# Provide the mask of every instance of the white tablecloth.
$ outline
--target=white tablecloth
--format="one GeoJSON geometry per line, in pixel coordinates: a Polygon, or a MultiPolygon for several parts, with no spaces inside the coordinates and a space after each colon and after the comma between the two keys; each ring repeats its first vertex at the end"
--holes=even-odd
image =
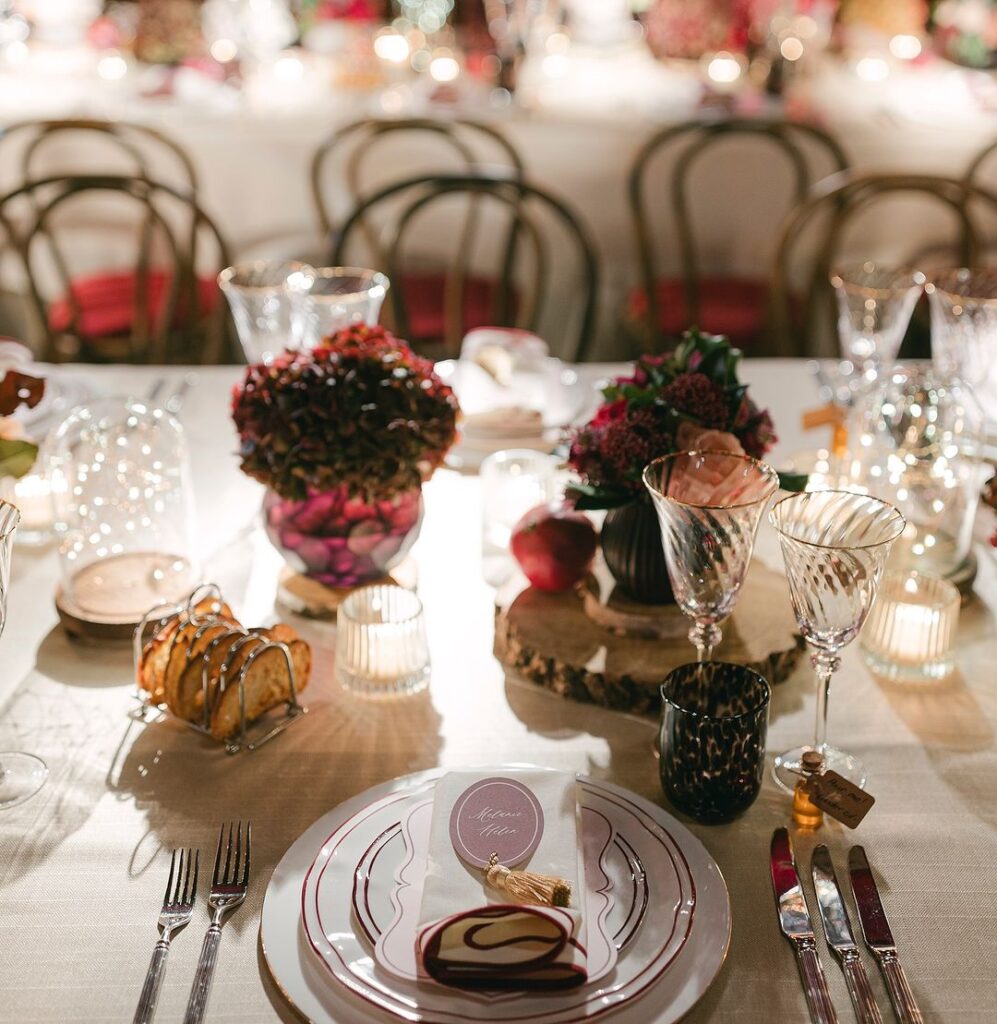
{"type": "MultiPolygon", "coordinates": [[[[302,623],[318,654],[306,720],[254,754],[229,758],[195,734],[168,724],[132,724],[129,651],[70,643],[60,631],[51,599],[58,570],[54,551],[16,550],[7,630],[0,644],[0,748],[33,750],[49,762],[51,779],[35,799],[0,816],[0,1019],[18,1024],[125,1021],[131,1018],[151,951],[171,846],[195,844],[209,860],[220,820],[253,819],[253,883],[248,901],[226,925],[208,1019],[243,1024],[297,1020],[270,979],[258,943],[259,910],[271,870],[289,845],[315,818],[364,788],[402,773],[431,767],[524,761],[589,772],[662,802],[651,749],[653,722],[571,703],[507,676],[491,654],[493,593],[481,578],[479,559],[480,496],[477,479],[440,471],[426,490],[427,515],[416,552],[434,662],[428,699],[378,705],[357,702],[339,690],[331,670],[331,629],[302,623]]],[[[917,692],[879,684],[868,674],[855,647],[848,650],[831,696],[830,736],[864,758],[877,804],[856,834],[831,823],[819,833],[841,865],[850,842],[863,842],[884,880],[884,899],[914,988],[929,1023],[988,1024],[997,1018],[997,780],[994,616],[997,610],[994,554],[981,548],[977,600],[963,611],[957,676],[943,689],[917,692]]],[[[788,799],[768,778],[756,804],[736,823],[715,828],[692,825],[725,874],[733,906],[733,945],[717,981],[688,1020],[724,1024],[803,1023],[808,1018],[791,951],[778,932],[766,857],[771,830],[789,819],[788,799]]],[[[213,575],[249,623],[271,617],[279,559],[256,526],[260,489],[238,472],[226,401],[236,368],[201,370],[183,415],[192,443],[202,547],[213,575]]],[[[774,463],[801,446],[799,413],[814,402],[814,385],[800,363],[749,362],[745,369],[759,403],[772,405],[782,438],[774,463]]],[[[814,711],[813,678],[804,662],[790,680],[774,689],[768,750],[773,753],[810,738],[814,711]]],[[[191,926],[174,941],[158,1021],[180,1021],[208,915],[201,902],[191,926]]],[[[83,370],[110,391],[149,384],[146,370],[83,370]]],[[[831,956],[822,954],[841,1021],[850,1020],[847,994],[831,956]]],[[[778,565],[775,538],[763,524],[758,546],[761,557],[778,565]]],[[[870,959],[865,957],[887,1021],[886,996],[870,959]]],[[[797,844],[801,862],[808,865],[811,840],[797,844]]]]}

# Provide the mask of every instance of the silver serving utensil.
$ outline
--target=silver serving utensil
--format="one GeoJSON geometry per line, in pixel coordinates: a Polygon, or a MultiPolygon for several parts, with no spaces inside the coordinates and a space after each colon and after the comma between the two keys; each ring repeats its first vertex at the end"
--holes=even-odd
{"type": "Polygon", "coordinates": [[[204,1019],[219,948],[223,921],[226,914],[244,902],[248,888],[250,861],[251,826],[247,823],[245,835],[245,859],[243,863],[243,827],[240,821],[236,833],[233,824],[229,823],[227,844],[225,840],[225,825],[221,827],[208,903],[212,913],[212,919],[204,939],[201,953],[183,1024],[200,1024],[204,1019]],[[224,868],[221,863],[223,845],[225,849],[224,868]],[[233,858],[233,834],[235,834],[234,863],[233,858]]]}
{"type": "Polygon", "coordinates": [[[812,858],[812,875],[827,944],[839,961],[859,1024],[883,1024],[883,1018],[876,1002],[858,950],[853,937],[847,912],[841,894],[828,847],[822,844],[815,849],[812,858]]]}
{"type": "Polygon", "coordinates": [[[788,831],[779,827],[773,834],[770,853],[771,876],[778,909],[780,928],[791,944],[795,952],[810,1015],[813,1024],[837,1024],[837,1017],[827,987],[826,979],[819,958],[810,917],[797,870],[788,831]]]}
{"type": "Polygon", "coordinates": [[[197,887],[199,865],[199,851],[192,853],[191,849],[173,851],[169,876],[161,912],[158,921],[161,937],[156,944],[132,1024],[149,1024],[153,1019],[164,974],[172,933],[186,926],[191,919],[197,887]],[[193,874],[190,870],[193,858],[193,874]]]}
{"type": "Polygon", "coordinates": [[[894,940],[865,851],[862,846],[853,846],[849,852],[849,875],[865,942],[878,961],[899,1024],[923,1024],[923,1018],[899,960],[894,940]]]}

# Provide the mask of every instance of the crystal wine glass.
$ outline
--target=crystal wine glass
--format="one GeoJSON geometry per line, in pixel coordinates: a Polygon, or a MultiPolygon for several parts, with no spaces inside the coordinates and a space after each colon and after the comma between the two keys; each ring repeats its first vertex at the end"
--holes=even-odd
{"type": "Polygon", "coordinates": [[[768,517],[778,532],[795,614],[801,633],[809,646],[818,684],[815,737],[812,745],[798,747],[775,758],[776,779],[789,790],[793,788],[804,751],[815,749],[823,753],[825,766],[861,786],[865,783],[864,767],[855,756],[826,744],[826,718],[831,677],[840,665],[839,651],[857,636],[875,598],[885,564],[892,547],[905,528],[905,519],[893,505],[867,495],[846,491],[828,490],[792,494],[775,504],[768,517]]]}
{"type": "Polygon", "coordinates": [[[846,265],[832,271],[830,280],[837,296],[839,335],[844,355],[862,369],[868,380],[876,380],[882,365],[892,363],[897,355],[915,306],[925,284],[926,277],[917,270],[886,268],[871,261],[846,265]]]}
{"type": "Polygon", "coordinates": [[[699,661],[709,661],[721,638],[720,624],[731,614],[749,565],[760,518],[768,499],[778,487],[778,476],[771,467],[746,455],[711,451],[686,451],[664,456],[653,461],[644,469],[643,482],[651,495],[658,515],[666,563],[676,600],[685,615],[693,619],[688,638],[696,647],[699,661]]]}
{"type": "MultiPolygon", "coordinates": [[[[0,752],[0,809],[5,809],[18,805],[33,796],[41,787],[47,778],[48,770],[43,761],[34,755],[18,752],[0,752]]],[[[16,507],[4,501],[0,501],[0,634],[2,634],[6,616],[6,602],[14,534],[20,518],[20,513],[16,507]]]]}

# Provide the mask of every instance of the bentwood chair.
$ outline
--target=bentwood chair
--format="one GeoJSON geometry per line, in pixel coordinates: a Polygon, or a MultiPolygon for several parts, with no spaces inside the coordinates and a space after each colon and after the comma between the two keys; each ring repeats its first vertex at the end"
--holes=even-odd
{"type": "Polygon", "coordinates": [[[981,149],[971,161],[964,175],[965,179],[983,185],[997,180],[997,139],[994,139],[981,149]]]}
{"type": "Polygon", "coordinates": [[[189,193],[140,177],[109,175],[50,177],[27,182],[0,198],[0,227],[23,275],[29,304],[46,360],[78,359],[154,363],[215,363],[234,355],[228,329],[227,310],[214,281],[219,270],[230,264],[228,249],[217,228],[189,193]]]}
{"type": "MultiPolygon", "coordinates": [[[[812,182],[831,172],[847,169],[847,157],[835,139],[817,127],[803,123],[735,118],[715,121],[695,121],[659,130],[642,145],[630,169],[628,193],[642,281],[630,294],[627,319],[636,323],[646,345],[667,345],[691,325],[730,337],[734,343],[758,354],[762,347],[766,323],[768,283],[763,277],[710,276],[702,272],[701,259],[704,249],[723,250],[724,240],[708,244],[694,228],[693,199],[702,195],[701,176],[713,166],[711,188],[718,188],[718,177],[728,182],[745,177],[740,161],[731,159],[739,153],[750,158],[749,147],[754,139],[769,149],[783,167],[773,166],[773,176],[759,181],[758,199],[765,198],[775,180],[788,169],[790,176],[783,209],[803,199],[812,182]],[[679,270],[678,276],[661,276],[658,267],[669,235],[656,226],[655,212],[667,208],[677,250],[679,270]]],[[[731,203],[731,196],[718,195],[716,199],[731,203]]]]}
{"type": "MultiPolygon", "coordinates": [[[[972,266],[980,264],[988,238],[997,237],[997,194],[966,180],[931,175],[882,173],[861,175],[835,174],[817,184],[806,199],[784,221],[772,270],[772,321],[780,355],[810,355],[834,350],[836,312],[833,290],[828,280],[833,266],[842,260],[863,222],[870,223],[878,206],[881,216],[886,201],[921,199],[916,215],[918,224],[926,223],[930,213],[943,213],[954,231],[946,240],[945,255],[932,254],[933,264],[972,266]]],[[[894,212],[885,221],[892,247],[903,243],[914,212],[908,207],[903,218],[894,212]]],[[[892,261],[930,270],[922,253],[912,253],[892,261]]],[[[863,231],[862,253],[870,256],[869,241],[882,231],[863,231]]]]}
{"type": "Polygon", "coordinates": [[[375,252],[366,254],[395,284],[387,294],[394,328],[422,352],[439,357],[457,355],[463,334],[477,326],[512,326],[540,332],[565,359],[585,358],[595,325],[598,278],[595,250],[586,226],[564,202],[538,187],[521,180],[469,175],[434,175],[398,182],[362,199],[333,238],[332,264],[355,264],[354,251],[363,240],[363,225],[378,224],[375,252]],[[435,240],[442,243],[442,252],[427,253],[425,248],[435,240]],[[433,280],[441,281],[439,290],[432,289],[433,280]]]}

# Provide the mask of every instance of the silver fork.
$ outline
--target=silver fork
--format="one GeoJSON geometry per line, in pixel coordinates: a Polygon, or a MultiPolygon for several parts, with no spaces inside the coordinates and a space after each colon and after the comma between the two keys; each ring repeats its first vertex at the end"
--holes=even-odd
{"type": "Polygon", "coordinates": [[[174,850],[171,859],[170,871],[162,908],[158,921],[161,937],[156,943],[136,1012],[132,1024],[150,1024],[154,1015],[164,974],[172,933],[184,927],[190,922],[196,895],[199,864],[199,851],[192,853],[190,848],[186,850],[174,850]],[[193,875],[190,869],[193,858],[193,875]]]}
{"type": "Polygon", "coordinates": [[[232,860],[234,826],[229,823],[227,844],[225,840],[225,824],[221,827],[208,903],[212,913],[212,920],[205,936],[195,978],[184,1018],[184,1024],[199,1024],[204,1018],[219,948],[223,921],[227,913],[243,903],[248,889],[250,862],[251,824],[247,822],[245,836],[245,858],[243,863],[243,829],[240,821],[235,835],[234,864],[232,860]],[[224,869],[221,863],[223,844],[225,848],[224,869]]]}

